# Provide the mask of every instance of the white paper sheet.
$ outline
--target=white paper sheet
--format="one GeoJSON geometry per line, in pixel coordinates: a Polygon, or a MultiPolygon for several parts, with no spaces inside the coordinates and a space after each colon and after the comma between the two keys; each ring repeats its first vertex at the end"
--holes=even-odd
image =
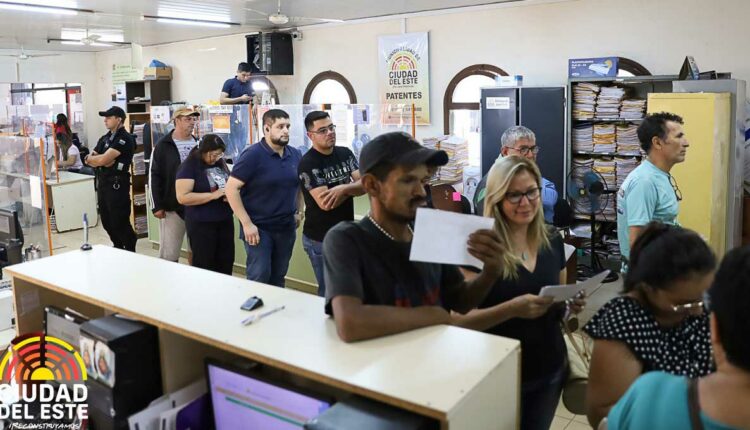
{"type": "Polygon", "coordinates": [[[38,176],[29,175],[30,190],[30,194],[31,202],[32,206],[42,209],[42,199],[41,178],[38,176]]]}
{"type": "Polygon", "coordinates": [[[564,243],[564,250],[565,260],[566,262],[570,260],[571,256],[575,253],[576,249],[574,246],[566,243],[565,245],[564,243]]]}
{"type": "Polygon", "coordinates": [[[539,296],[544,297],[552,297],[556,303],[562,301],[572,298],[581,291],[585,292],[586,296],[590,295],[594,291],[601,285],[603,281],[610,272],[608,269],[580,283],[564,285],[548,286],[542,288],[540,292],[539,296]]]}
{"type": "Polygon", "coordinates": [[[459,265],[470,265],[483,269],[483,263],[468,253],[467,246],[469,235],[480,229],[492,229],[494,221],[493,219],[472,215],[467,215],[433,209],[421,208],[417,212],[413,240],[411,248],[410,260],[415,261],[459,265]]]}

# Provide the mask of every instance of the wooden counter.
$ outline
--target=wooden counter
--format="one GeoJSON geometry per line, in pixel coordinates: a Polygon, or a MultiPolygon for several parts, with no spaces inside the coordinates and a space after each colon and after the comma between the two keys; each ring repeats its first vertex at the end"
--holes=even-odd
{"type": "Polygon", "coordinates": [[[12,277],[19,334],[41,329],[44,305],[69,306],[94,318],[114,311],[159,326],[164,389],[170,392],[203,376],[203,357],[228,352],[286,371],[311,383],[372,398],[440,421],[443,429],[508,429],[518,426],[520,347],[517,341],[450,326],[437,326],[369,341],[347,344],[338,339],[333,321],[323,313],[323,299],[313,295],[266,285],[99,245],[87,252],[78,250],[10,267],[5,270],[12,277]],[[262,297],[267,310],[283,304],[287,308],[249,326],[239,324],[248,313],[239,309],[241,303],[253,294],[262,297]]]}

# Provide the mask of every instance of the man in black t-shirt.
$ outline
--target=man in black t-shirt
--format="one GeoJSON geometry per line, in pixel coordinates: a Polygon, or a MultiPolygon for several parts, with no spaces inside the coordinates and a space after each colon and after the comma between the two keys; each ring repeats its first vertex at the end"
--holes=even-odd
{"type": "Polygon", "coordinates": [[[465,313],[477,306],[484,298],[500,273],[500,256],[504,251],[496,233],[490,230],[480,230],[471,235],[468,244],[468,253],[484,262],[484,269],[472,282],[466,282],[456,266],[432,263],[410,262],[409,255],[413,235],[411,227],[419,207],[425,206],[425,185],[430,178],[429,167],[446,165],[448,157],[445,152],[425,148],[406,133],[394,132],[378,136],[363,148],[360,159],[362,185],[370,197],[371,211],[363,220],[356,222],[341,222],[329,231],[324,240],[323,251],[326,287],[326,313],[334,317],[338,334],[342,340],[349,342],[394,334],[431,325],[448,324],[450,320],[449,310],[465,313]]]}
{"type": "Polygon", "coordinates": [[[298,168],[298,172],[305,202],[305,220],[303,230],[303,246],[310,259],[318,284],[318,296],[325,296],[325,285],[323,271],[323,258],[322,243],[327,231],[342,221],[352,221],[354,217],[353,197],[365,194],[361,185],[358,162],[349,148],[335,146],[336,140],[335,126],[328,113],[321,111],[312,111],[305,117],[305,127],[313,146],[302,158],[298,168]]]}
{"type": "Polygon", "coordinates": [[[135,142],[131,134],[125,130],[124,125],[126,115],[123,109],[114,106],[106,111],[102,111],[98,114],[105,118],[104,122],[109,132],[100,138],[93,152],[84,159],[84,163],[96,169],[97,193],[98,206],[104,228],[113,243],[114,247],[135,252],[137,237],[130,222],[131,205],[130,194],[130,168],[135,147],[135,142]]]}

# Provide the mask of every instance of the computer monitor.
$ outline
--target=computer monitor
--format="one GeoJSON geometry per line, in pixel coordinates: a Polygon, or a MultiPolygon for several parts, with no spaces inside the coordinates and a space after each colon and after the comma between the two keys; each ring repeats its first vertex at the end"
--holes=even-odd
{"type": "Polygon", "coordinates": [[[206,363],[209,391],[216,430],[248,430],[253,429],[276,430],[298,430],[308,421],[330,408],[332,401],[324,399],[322,396],[312,395],[296,388],[292,388],[259,376],[256,372],[250,371],[208,359],[206,363]]]}
{"type": "Polygon", "coordinates": [[[18,217],[18,212],[14,210],[0,208],[0,242],[9,243],[11,239],[17,239],[23,245],[23,232],[18,217]]]}

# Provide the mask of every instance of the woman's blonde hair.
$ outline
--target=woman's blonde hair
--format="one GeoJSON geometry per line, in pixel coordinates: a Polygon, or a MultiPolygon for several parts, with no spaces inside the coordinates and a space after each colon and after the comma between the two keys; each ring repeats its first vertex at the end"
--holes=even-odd
{"type": "MultiPolygon", "coordinates": [[[[518,265],[523,263],[511,250],[511,235],[509,223],[501,209],[501,204],[505,197],[511,182],[517,175],[525,171],[531,174],[540,190],[539,200],[541,200],[541,175],[535,163],[523,157],[517,156],[509,156],[502,158],[495,162],[488,174],[484,211],[484,216],[494,218],[494,229],[498,233],[501,243],[506,247],[507,251],[501,258],[503,267],[501,277],[505,279],[516,279],[518,275],[518,265]]],[[[542,205],[540,201],[533,219],[528,228],[527,240],[530,249],[540,249],[549,248],[550,245],[547,228],[544,222],[544,215],[542,205]]]]}

